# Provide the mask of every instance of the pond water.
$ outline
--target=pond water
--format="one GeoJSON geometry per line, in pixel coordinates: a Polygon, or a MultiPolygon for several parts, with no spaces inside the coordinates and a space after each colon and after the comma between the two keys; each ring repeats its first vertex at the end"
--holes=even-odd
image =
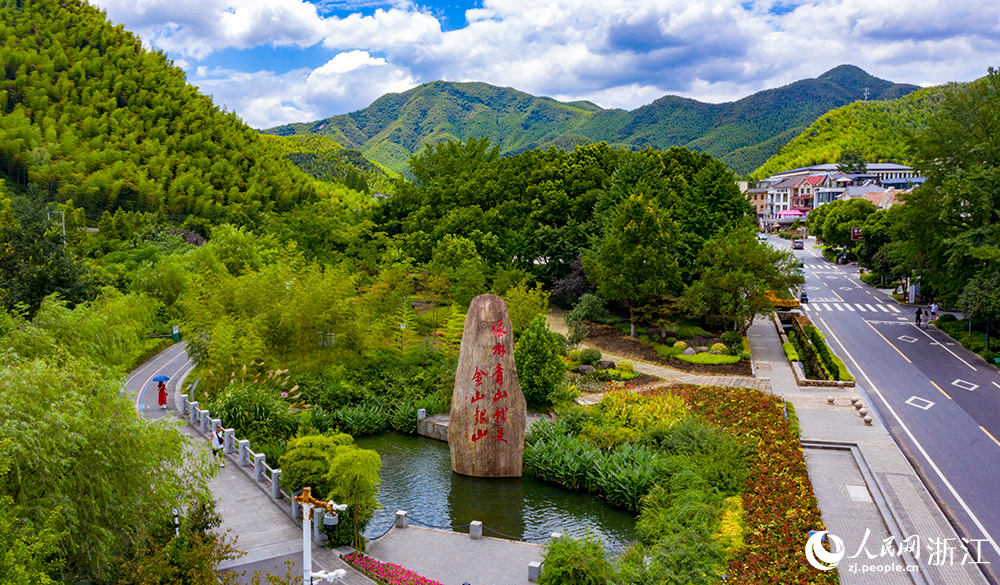
{"type": "MultiPolygon", "coordinates": [[[[379,536],[392,524],[396,510],[407,510],[413,525],[444,528],[467,525],[475,519],[483,522],[485,536],[510,537],[543,543],[553,531],[580,538],[588,530],[603,540],[608,553],[617,554],[636,539],[634,515],[614,508],[592,494],[570,491],[538,481],[532,477],[492,479],[463,476],[452,472],[448,443],[424,437],[391,433],[355,439],[359,447],[376,450],[380,455],[383,463],[378,499],[383,509],[377,511],[365,534],[369,539],[379,536]]],[[[469,532],[464,526],[456,531],[469,532]]]]}

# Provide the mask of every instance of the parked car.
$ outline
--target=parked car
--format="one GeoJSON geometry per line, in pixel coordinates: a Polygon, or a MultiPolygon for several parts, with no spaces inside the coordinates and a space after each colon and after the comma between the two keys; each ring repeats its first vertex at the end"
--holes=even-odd
{"type": "Polygon", "coordinates": [[[804,244],[803,240],[799,239],[794,239],[796,240],[792,240],[791,248],[794,249],[804,249],[804,244]]]}
{"type": "Polygon", "coordinates": [[[763,232],[758,232],[756,235],[757,239],[762,242],[766,242],[767,240],[766,236],[763,232]]]}
{"type": "Polygon", "coordinates": [[[806,290],[802,290],[800,293],[800,303],[807,303],[808,301],[808,294],[806,290]]]}

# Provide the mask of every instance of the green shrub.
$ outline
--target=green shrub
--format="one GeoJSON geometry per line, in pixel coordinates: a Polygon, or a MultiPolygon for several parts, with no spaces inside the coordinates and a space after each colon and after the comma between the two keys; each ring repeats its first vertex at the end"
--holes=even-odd
{"type": "Polygon", "coordinates": [[[668,337],[665,341],[666,345],[671,346],[672,346],[677,343],[677,339],[678,338],[670,336],[672,337],[668,337]]]}
{"type": "Polygon", "coordinates": [[[617,364],[617,369],[622,372],[631,373],[635,372],[634,364],[630,361],[622,361],[617,364]]]}
{"type": "Polygon", "coordinates": [[[678,348],[676,344],[672,347],[667,346],[658,344],[654,344],[653,346],[658,355],[664,358],[672,357],[681,353],[684,348],[678,348]]]}
{"type": "Polygon", "coordinates": [[[938,318],[938,323],[945,323],[958,321],[957,320],[956,316],[950,313],[942,313],[938,318]]]}
{"type": "Polygon", "coordinates": [[[588,348],[581,351],[580,358],[580,364],[595,365],[602,359],[602,354],[598,349],[588,348]]]}
{"type": "Polygon", "coordinates": [[[697,324],[686,323],[678,326],[677,331],[677,337],[680,339],[690,339],[696,336],[707,337],[711,337],[711,333],[705,330],[697,324]]]}
{"type": "Polygon", "coordinates": [[[722,334],[721,338],[723,343],[729,347],[733,348],[739,346],[743,338],[739,332],[733,331],[727,331],[722,334]]]}
{"type": "Polygon", "coordinates": [[[575,403],[576,399],[580,396],[580,389],[574,384],[563,383],[557,386],[550,395],[550,399],[553,404],[575,403]]]}
{"type": "Polygon", "coordinates": [[[722,365],[738,363],[742,359],[738,356],[719,354],[714,354],[703,352],[694,355],[676,354],[673,358],[690,363],[704,365],[722,365]]]}
{"type": "Polygon", "coordinates": [[[792,342],[784,342],[782,346],[788,359],[790,362],[801,361],[797,352],[792,342]]]}
{"type": "Polygon", "coordinates": [[[850,374],[842,360],[833,354],[826,342],[822,334],[816,326],[806,326],[804,330],[816,352],[821,363],[830,375],[832,379],[844,381],[853,381],[854,379],[850,374]]]}
{"type": "MultiPolygon", "coordinates": [[[[514,349],[514,355],[518,376],[525,399],[529,406],[536,408],[550,406],[553,392],[563,380],[565,370],[559,351],[559,342],[555,334],[548,329],[544,315],[538,315],[533,319],[528,327],[521,335],[514,349]]],[[[586,349],[581,355],[586,354],[586,349]]]]}
{"type": "Polygon", "coordinates": [[[867,272],[859,275],[860,280],[866,284],[874,287],[879,285],[880,277],[879,275],[871,272],[867,272]]]}
{"type": "Polygon", "coordinates": [[[567,358],[571,361],[579,364],[581,360],[581,350],[572,350],[567,353],[567,358]]]}
{"type": "Polygon", "coordinates": [[[605,556],[603,542],[588,531],[582,539],[564,538],[550,542],[543,553],[544,561],[542,572],[538,581],[539,585],[605,585],[611,582],[614,575],[614,568],[605,556]]]}
{"type": "Polygon", "coordinates": [[[722,343],[715,343],[710,347],[710,351],[724,353],[730,348],[726,344],[722,343]]]}
{"type": "Polygon", "coordinates": [[[677,341],[671,346],[675,349],[680,349],[678,350],[682,351],[688,347],[687,343],[683,341],[677,341]]]}

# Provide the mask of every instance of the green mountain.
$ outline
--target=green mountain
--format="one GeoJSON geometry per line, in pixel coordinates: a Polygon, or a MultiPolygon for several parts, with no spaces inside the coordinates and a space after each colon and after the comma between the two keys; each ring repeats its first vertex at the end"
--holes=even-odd
{"type": "Polygon", "coordinates": [[[635,110],[606,110],[588,102],[565,103],[483,83],[432,82],[398,94],[386,94],[362,110],[309,123],[292,124],[265,130],[269,134],[288,135],[312,133],[328,135],[339,143],[397,171],[404,171],[409,156],[427,145],[448,139],[464,140],[486,136],[506,154],[549,145],[568,149],[580,144],[603,141],[615,146],[634,148],[683,146],[719,157],[740,175],[753,171],[822,114],[865,97],[866,88],[870,100],[895,99],[918,89],[915,85],[897,84],[873,77],[855,66],[841,65],[813,79],[802,80],[780,88],[761,91],[736,102],[710,104],[670,95],[635,110]]]}
{"type": "Polygon", "coordinates": [[[880,101],[859,101],[830,111],[819,118],[804,131],[786,144],[781,151],[752,173],[752,179],[762,179],[784,170],[817,164],[837,162],[842,151],[853,150],[861,151],[869,162],[910,162],[907,147],[907,135],[925,129],[927,120],[937,107],[944,90],[949,86],[938,86],[911,93],[899,99],[880,101]]]}
{"type": "Polygon", "coordinates": [[[298,203],[345,188],[319,182],[300,171],[279,147],[243,123],[235,114],[221,110],[186,82],[184,73],[161,54],[143,49],[140,39],[120,26],[112,26],[100,10],[81,0],[24,0],[0,3],[0,145],[0,178],[14,195],[34,201],[72,201],[94,219],[106,211],[119,210],[162,212],[178,221],[192,215],[215,221],[252,222],[262,211],[290,209],[298,203]]]}
{"type": "Polygon", "coordinates": [[[393,180],[396,174],[382,166],[367,159],[357,150],[347,149],[326,136],[313,134],[284,136],[262,135],[265,141],[273,142],[291,162],[311,176],[322,181],[342,184],[361,193],[378,193],[391,194],[394,189],[393,180]]]}

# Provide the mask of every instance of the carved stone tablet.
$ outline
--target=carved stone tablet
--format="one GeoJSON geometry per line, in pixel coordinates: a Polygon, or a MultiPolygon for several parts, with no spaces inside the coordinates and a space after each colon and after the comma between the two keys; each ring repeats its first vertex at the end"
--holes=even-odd
{"type": "Polygon", "coordinates": [[[453,472],[480,477],[521,477],[526,415],[526,405],[518,380],[513,355],[513,335],[505,301],[494,295],[481,295],[472,300],[465,321],[451,407],[448,436],[453,472]]]}

